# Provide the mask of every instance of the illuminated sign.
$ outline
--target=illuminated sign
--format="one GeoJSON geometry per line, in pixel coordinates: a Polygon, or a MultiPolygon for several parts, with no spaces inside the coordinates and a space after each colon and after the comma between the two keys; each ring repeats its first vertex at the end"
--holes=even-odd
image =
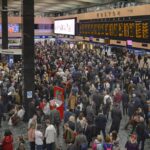
{"type": "Polygon", "coordinates": [[[82,21],[79,24],[79,35],[82,36],[92,36],[96,38],[107,38],[107,37],[111,39],[127,40],[130,39],[134,41],[145,42],[150,42],[150,20],[141,20],[139,19],[138,21],[134,20],[132,20],[132,18],[130,20],[122,19],[116,20],[112,20],[108,19],[104,20],[105,21],[98,19],[100,20],[95,21],[91,20],[85,21],[86,22],[82,21]]]}
{"type": "Polygon", "coordinates": [[[75,35],[75,19],[67,19],[63,20],[55,20],[54,23],[54,33],[57,34],[71,35],[75,35]]]}
{"type": "MultiPolygon", "coordinates": [[[[20,32],[20,25],[18,24],[8,24],[8,33],[16,33],[20,32]]],[[[2,25],[0,23],[0,32],[2,32],[2,25]]]]}

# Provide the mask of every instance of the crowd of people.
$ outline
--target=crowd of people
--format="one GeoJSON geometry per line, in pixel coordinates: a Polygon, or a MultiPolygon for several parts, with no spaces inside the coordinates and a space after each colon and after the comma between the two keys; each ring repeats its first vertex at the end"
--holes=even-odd
{"type": "MultiPolygon", "coordinates": [[[[61,132],[63,132],[63,137],[67,150],[86,150],[90,148],[93,150],[121,150],[122,146],[129,150],[144,150],[145,140],[149,138],[150,118],[149,99],[150,101],[150,68],[148,62],[148,58],[145,56],[135,56],[135,54],[127,51],[115,51],[110,55],[101,48],[88,49],[84,50],[66,47],[66,45],[55,42],[45,43],[39,42],[35,44],[35,94],[33,99],[29,104],[28,110],[25,110],[23,106],[22,89],[23,85],[22,78],[22,62],[16,62],[10,68],[7,63],[0,63],[0,91],[1,95],[0,100],[0,124],[1,126],[2,119],[7,120],[10,126],[19,126],[20,122],[22,122],[25,116],[25,111],[28,111],[30,119],[29,119],[27,131],[27,137],[31,150],[49,150],[62,149],[58,144],[58,137],[61,136],[61,132]],[[58,86],[64,89],[65,93],[64,112],[64,117],[62,120],[55,104],[51,110],[50,101],[54,99],[54,86],[58,86]],[[128,116],[128,121],[126,125],[124,125],[124,130],[130,129],[130,133],[126,143],[124,146],[120,145],[118,133],[120,132],[120,124],[124,116],[128,116]],[[110,119],[111,121],[111,125],[109,131],[106,128],[110,119]],[[59,131],[61,126],[63,126],[63,131],[59,131]]],[[[9,150],[13,150],[13,135],[11,131],[7,130],[2,141],[2,150],[8,150],[7,146],[10,146],[9,150]]],[[[18,150],[25,150],[25,140],[21,136],[18,141],[18,150]]]]}

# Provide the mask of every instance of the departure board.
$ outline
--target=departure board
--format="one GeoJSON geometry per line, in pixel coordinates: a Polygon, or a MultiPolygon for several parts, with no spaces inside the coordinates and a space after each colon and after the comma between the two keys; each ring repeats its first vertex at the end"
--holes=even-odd
{"type": "Polygon", "coordinates": [[[118,20],[106,20],[102,21],[100,20],[96,21],[94,20],[93,22],[91,21],[86,22],[88,21],[83,22],[83,21],[79,23],[79,29],[78,29],[80,37],[81,36],[93,36],[96,38],[104,37],[112,39],[128,40],[129,39],[136,41],[143,42],[150,42],[150,20],[135,19],[133,21],[132,18],[129,20],[122,19],[118,20]]]}

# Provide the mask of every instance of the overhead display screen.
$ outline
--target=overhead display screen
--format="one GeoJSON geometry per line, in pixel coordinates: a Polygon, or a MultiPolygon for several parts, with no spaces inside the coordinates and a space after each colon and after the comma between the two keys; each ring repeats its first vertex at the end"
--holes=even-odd
{"type": "Polygon", "coordinates": [[[126,40],[130,40],[142,42],[150,42],[150,20],[145,20],[139,19],[138,21],[134,20],[132,22],[132,17],[130,20],[122,19],[122,22],[120,18],[120,20],[110,20],[100,21],[102,20],[94,21],[96,20],[92,21],[84,22],[83,21],[79,23],[79,35],[82,36],[87,36],[102,37],[113,39],[126,40]]]}
{"type": "Polygon", "coordinates": [[[15,33],[19,32],[20,28],[19,30],[19,24],[8,24],[8,32],[11,33],[15,33]]]}
{"type": "MultiPolygon", "coordinates": [[[[20,32],[20,28],[19,24],[8,24],[8,32],[11,33],[16,33],[20,32]]],[[[0,32],[2,32],[2,25],[0,23],[0,32]]]]}
{"type": "Polygon", "coordinates": [[[57,34],[71,35],[75,35],[75,19],[68,19],[64,20],[55,20],[54,23],[54,33],[57,34]]]}

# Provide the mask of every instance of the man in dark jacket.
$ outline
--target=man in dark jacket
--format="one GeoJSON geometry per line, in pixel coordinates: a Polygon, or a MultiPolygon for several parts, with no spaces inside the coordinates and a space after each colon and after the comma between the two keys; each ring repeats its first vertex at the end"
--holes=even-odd
{"type": "Polygon", "coordinates": [[[120,108],[118,104],[116,104],[112,110],[111,113],[112,122],[110,130],[110,134],[112,131],[116,131],[118,133],[120,127],[120,123],[122,118],[122,113],[120,108]]]}
{"type": "Polygon", "coordinates": [[[130,119],[131,119],[131,118],[133,115],[136,109],[135,108],[133,100],[131,98],[131,100],[128,105],[128,115],[130,119]]]}
{"type": "Polygon", "coordinates": [[[144,145],[146,138],[146,128],[144,123],[144,119],[145,118],[141,117],[140,122],[137,126],[136,128],[137,140],[139,147],[141,143],[141,149],[139,150],[144,150],[144,145]]]}
{"type": "Polygon", "coordinates": [[[103,99],[101,99],[101,97],[98,91],[97,91],[93,94],[92,98],[96,105],[96,114],[98,114],[99,109],[102,103],[103,103],[103,99]]]}
{"type": "Polygon", "coordinates": [[[4,111],[3,107],[4,109],[3,103],[0,97],[0,127],[1,129],[1,124],[3,116],[4,111]]]}
{"type": "Polygon", "coordinates": [[[74,115],[75,114],[71,111],[74,111],[70,109],[71,110],[67,109],[64,113],[64,123],[68,122],[70,116],[74,115]]]}
{"type": "Polygon", "coordinates": [[[129,96],[127,92],[125,91],[124,90],[122,97],[122,101],[123,111],[123,115],[127,115],[128,109],[129,96]]]}
{"type": "Polygon", "coordinates": [[[105,130],[107,121],[106,116],[101,112],[103,111],[101,111],[96,118],[95,121],[97,131],[97,135],[99,135],[101,131],[102,131],[102,133],[105,140],[106,135],[106,131],[105,130]]]}

